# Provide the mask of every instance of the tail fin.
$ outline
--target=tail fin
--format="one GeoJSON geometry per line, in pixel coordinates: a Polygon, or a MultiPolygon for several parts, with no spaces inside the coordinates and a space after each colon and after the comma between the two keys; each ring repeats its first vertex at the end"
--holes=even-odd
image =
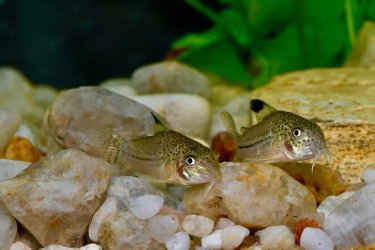
{"type": "Polygon", "coordinates": [[[123,141],[119,135],[114,132],[112,128],[108,127],[100,127],[88,126],[87,130],[85,131],[86,135],[91,143],[93,148],[93,154],[96,156],[101,158],[105,160],[110,164],[114,164],[118,162],[118,158],[121,150],[122,145],[121,145],[123,141]]]}

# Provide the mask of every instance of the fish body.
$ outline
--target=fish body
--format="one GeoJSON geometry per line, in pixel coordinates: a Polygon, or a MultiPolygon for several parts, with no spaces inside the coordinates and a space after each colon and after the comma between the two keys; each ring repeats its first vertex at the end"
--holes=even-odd
{"type": "Polygon", "coordinates": [[[317,159],[322,155],[326,155],[329,159],[329,153],[323,133],[319,126],[315,123],[293,113],[284,111],[279,111],[262,101],[257,99],[251,101],[250,108],[255,113],[258,123],[251,127],[247,128],[242,128],[242,134],[237,133],[233,119],[229,113],[225,112],[222,113],[222,119],[227,130],[231,132],[235,137],[237,145],[237,158],[240,160],[266,162],[283,162],[304,160],[313,158],[317,159]]]}
{"type": "Polygon", "coordinates": [[[175,131],[168,129],[154,116],[155,122],[155,133],[151,136],[138,137],[128,140],[112,133],[104,138],[103,153],[101,157],[108,161],[109,163],[119,165],[124,174],[135,175],[141,176],[153,182],[188,185],[205,183],[210,182],[217,178],[219,174],[218,166],[218,162],[215,155],[210,149],[190,138],[175,131]]]}

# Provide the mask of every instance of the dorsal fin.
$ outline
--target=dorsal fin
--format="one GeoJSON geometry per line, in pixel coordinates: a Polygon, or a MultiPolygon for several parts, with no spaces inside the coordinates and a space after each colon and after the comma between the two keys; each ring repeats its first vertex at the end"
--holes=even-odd
{"type": "Polygon", "coordinates": [[[232,115],[225,111],[224,111],[222,112],[221,113],[221,119],[224,126],[230,134],[232,134],[236,139],[238,135],[238,133],[236,129],[235,123],[233,119],[232,115]]]}
{"type": "Polygon", "coordinates": [[[154,120],[154,126],[153,124],[154,132],[155,133],[168,130],[168,129],[157,117],[152,111],[151,114],[154,120]]]}
{"type": "Polygon", "coordinates": [[[258,99],[252,99],[250,103],[250,108],[255,114],[258,123],[259,122],[262,120],[268,115],[274,112],[279,111],[277,110],[263,101],[258,99]]]}

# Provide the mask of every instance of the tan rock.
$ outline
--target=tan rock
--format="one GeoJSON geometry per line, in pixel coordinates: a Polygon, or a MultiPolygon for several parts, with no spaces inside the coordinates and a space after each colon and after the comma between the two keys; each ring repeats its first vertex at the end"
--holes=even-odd
{"type": "Polygon", "coordinates": [[[19,175],[12,179],[6,180],[0,183],[0,198],[11,214],[23,225],[28,229],[43,246],[47,246],[51,244],[59,244],[72,247],[80,246],[83,240],[83,236],[86,232],[91,219],[94,213],[101,203],[109,182],[110,176],[110,165],[103,160],[89,156],[82,152],[72,149],[68,149],[60,152],[48,158],[33,164],[19,175]]]}
{"type": "Polygon", "coordinates": [[[141,220],[135,217],[131,212],[123,210],[117,213],[109,215],[105,220],[99,232],[99,242],[102,247],[107,250],[139,249],[164,249],[163,245],[159,243],[152,239],[150,234],[147,229],[147,220],[141,220]]]}
{"type": "Polygon", "coordinates": [[[185,64],[175,61],[167,61],[139,67],[133,74],[131,80],[131,86],[135,88],[139,94],[162,93],[185,93],[196,94],[208,98],[211,96],[211,91],[208,79],[201,73],[195,69],[185,64]]]}
{"type": "Polygon", "coordinates": [[[10,214],[4,207],[0,202],[0,249],[9,249],[15,240],[17,232],[17,224],[15,220],[10,214]]]}
{"type": "Polygon", "coordinates": [[[308,189],[291,177],[285,172],[276,166],[265,164],[239,163],[225,162],[221,164],[222,179],[211,189],[213,190],[204,197],[206,187],[195,188],[185,194],[184,199],[184,207],[187,212],[198,214],[216,219],[220,217],[227,217],[237,224],[250,228],[262,228],[274,225],[291,225],[299,219],[307,217],[317,218],[316,209],[316,202],[314,197],[308,189]]]}
{"type": "Polygon", "coordinates": [[[333,156],[333,168],[341,173],[346,183],[355,183],[361,181],[362,171],[365,167],[375,167],[375,162],[375,86],[375,67],[367,68],[347,68],[325,69],[316,69],[290,73],[277,77],[268,85],[253,92],[253,97],[262,99],[278,109],[289,111],[310,119],[314,118],[318,121],[324,132],[328,146],[333,156]]]}

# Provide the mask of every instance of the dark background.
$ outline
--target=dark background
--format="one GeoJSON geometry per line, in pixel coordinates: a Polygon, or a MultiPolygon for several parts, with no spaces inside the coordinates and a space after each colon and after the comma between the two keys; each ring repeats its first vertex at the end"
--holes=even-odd
{"type": "Polygon", "coordinates": [[[107,79],[115,77],[128,76],[138,67],[142,65],[162,60],[168,51],[173,40],[188,32],[204,31],[212,25],[209,21],[181,0],[52,0],[0,0],[0,66],[10,65],[19,69],[32,81],[36,83],[45,83],[62,88],[95,84],[107,79]]]}

